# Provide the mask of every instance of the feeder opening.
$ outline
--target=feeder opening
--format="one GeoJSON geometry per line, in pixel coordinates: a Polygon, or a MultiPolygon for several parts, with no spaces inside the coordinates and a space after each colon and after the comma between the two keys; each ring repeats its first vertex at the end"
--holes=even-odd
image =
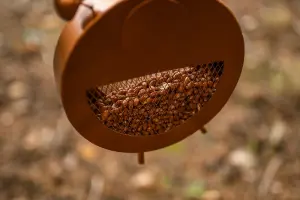
{"type": "Polygon", "coordinates": [[[201,111],[202,107],[211,99],[217,88],[217,86],[224,70],[224,61],[216,61],[206,64],[194,65],[172,70],[160,72],[153,74],[107,85],[97,87],[90,89],[86,92],[87,100],[88,104],[99,121],[112,130],[118,133],[134,136],[144,136],[161,134],[171,130],[173,128],[182,124],[197,113],[201,111]]]}

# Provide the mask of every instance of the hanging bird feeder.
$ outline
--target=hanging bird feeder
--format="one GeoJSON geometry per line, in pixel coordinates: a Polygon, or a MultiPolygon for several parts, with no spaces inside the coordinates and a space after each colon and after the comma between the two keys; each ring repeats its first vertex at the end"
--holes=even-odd
{"type": "Polygon", "coordinates": [[[204,127],[224,106],[233,92],[241,73],[244,59],[244,42],[241,30],[236,19],[228,8],[217,0],[90,0],[85,1],[75,0],[55,0],[56,11],[62,18],[68,21],[59,39],[55,53],[54,62],[54,69],[56,82],[67,117],[76,130],[91,143],[109,150],[120,152],[138,153],[140,163],[144,163],[144,152],[160,149],[180,141],[199,130],[206,131],[204,127]]]}

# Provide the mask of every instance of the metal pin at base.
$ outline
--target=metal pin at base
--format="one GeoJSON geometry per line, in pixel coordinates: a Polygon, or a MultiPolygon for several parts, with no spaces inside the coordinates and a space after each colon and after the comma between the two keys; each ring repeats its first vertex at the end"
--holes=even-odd
{"type": "Polygon", "coordinates": [[[207,133],[207,129],[205,127],[201,127],[203,128],[200,128],[200,130],[202,134],[206,134],[207,133]]]}
{"type": "Polygon", "coordinates": [[[144,152],[140,152],[139,154],[138,152],[138,163],[141,165],[145,164],[144,152]]]}

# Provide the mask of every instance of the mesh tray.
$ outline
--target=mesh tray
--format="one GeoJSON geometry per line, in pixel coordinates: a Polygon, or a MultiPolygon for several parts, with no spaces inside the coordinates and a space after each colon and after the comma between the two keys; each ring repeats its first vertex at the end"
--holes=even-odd
{"type": "Polygon", "coordinates": [[[136,136],[142,136],[162,134],[181,124],[199,112],[212,97],[215,92],[220,79],[224,70],[224,61],[216,61],[211,63],[186,67],[157,73],[124,81],[102,86],[98,86],[87,91],[86,94],[90,107],[99,121],[109,128],[118,133],[136,136]]]}

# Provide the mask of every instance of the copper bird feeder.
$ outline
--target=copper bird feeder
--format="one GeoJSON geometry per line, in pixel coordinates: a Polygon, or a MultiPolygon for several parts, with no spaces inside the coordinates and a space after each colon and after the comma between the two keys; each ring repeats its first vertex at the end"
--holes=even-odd
{"type": "Polygon", "coordinates": [[[199,130],[206,132],[204,127],[224,106],[233,92],[241,74],[244,58],[244,42],[241,30],[236,19],[228,8],[217,0],[89,0],[85,1],[75,0],[55,0],[56,10],[60,17],[68,21],[60,36],[56,49],[54,59],[54,70],[56,82],[67,117],[76,130],[85,138],[92,143],[106,149],[119,152],[137,153],[140,163],[144,163],[144,152],[160,149],[180,141],[199,130]]]}

